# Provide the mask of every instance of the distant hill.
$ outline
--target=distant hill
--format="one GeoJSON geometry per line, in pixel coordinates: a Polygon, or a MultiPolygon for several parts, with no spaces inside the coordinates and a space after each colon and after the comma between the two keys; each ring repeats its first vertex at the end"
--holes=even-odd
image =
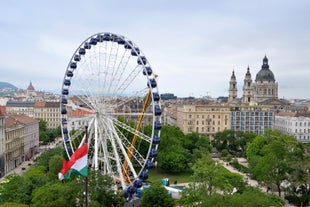
{"type": "Polygon", "coordinates": [[[9,89],[16,90],[19,89],[15,86],[7,82],[0,82],[0,90],[5,89],[9,89]]]}

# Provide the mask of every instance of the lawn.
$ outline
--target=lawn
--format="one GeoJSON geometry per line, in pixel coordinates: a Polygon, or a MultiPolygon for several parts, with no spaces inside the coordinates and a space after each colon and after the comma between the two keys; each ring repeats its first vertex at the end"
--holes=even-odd
{"type": "Polygon", "coordinates": [[[161,183],[161,180],[164,178],[169,178],[170,182],[170,184],[173,184],[176,180],[178,184],[181,183],[186,183],[191,182],[191,179],[192,171],[189,170],[184,172],[178,173],[171,173],[163,171],[157,168],[153,169],[148,172],[149,176],[149,178],[148,180],[153,183],[161,183]]]}

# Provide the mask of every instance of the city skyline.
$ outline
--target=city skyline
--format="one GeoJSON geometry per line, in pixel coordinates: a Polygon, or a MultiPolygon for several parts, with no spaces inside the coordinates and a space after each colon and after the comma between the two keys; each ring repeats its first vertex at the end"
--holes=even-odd
{"type": "Polygon", "coordinates": [[[173,93],[179,97],[193,96],[198,97],[209,95],[213,97],[228,96],[229,79],[234,69],[238,84],[238,97],[241,97],[244,76],[249,65],[253,80],[262,66],[262,60],[265,55],[269,58],[269,64],[279,85],[279,98],[310,98],[305,92],[310,86],[310,58],[310,29],[307,21],[310,16],[310,2],[302,0],[296,2],[288,1],[227,1],[216,2],[210,1],[158,1],[154,2],[136,1],[99,1],[93,0],[86,5],[83,1],[68,1],[38,2],[34,1],[20,2],[11,1],[2,3],[0,9],[2,14],[0,18],[1,56],[0,69],[2,73],[0,81],[9,82],[19,88],[25,88],[32,82],[36,90],[60,92],[62,82],[69,60],[78,46],[91,35],[101,32],[109,32],[123,35],[136,43],[147,57],[155,72],[159,75],[158,80],[160,93],[173,93]]]}

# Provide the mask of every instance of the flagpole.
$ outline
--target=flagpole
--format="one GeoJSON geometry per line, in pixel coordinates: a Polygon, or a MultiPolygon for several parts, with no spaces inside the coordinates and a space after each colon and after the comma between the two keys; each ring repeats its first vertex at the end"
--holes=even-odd
{"type": "MultiPolygon", "coordinates": [[[[85,207],[88,207],[88,174],[85,179],[85,207]]],[[[88,126],[85,126],[85,143],[89,144],[88,143],[88,126]]],[[[88,159],[87,158],[87,163],[86,163],[87,165],[86,165],[88,169],[88,159]]]]}

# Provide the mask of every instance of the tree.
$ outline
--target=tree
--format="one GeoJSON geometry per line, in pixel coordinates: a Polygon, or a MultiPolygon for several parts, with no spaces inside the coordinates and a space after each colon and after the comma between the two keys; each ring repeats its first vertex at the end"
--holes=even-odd
{"type": "Polygon", "coordinates": [[[62,168],[62,164],[64,159],[63,156],[59,155],[55,155],[51,157],[49,161],[49,170],[47,174],[48,178],[51,180],[57,180],[58,178],[58,174],[61,170],[62,168]]]}
{"type": "Polygon", "coordinates": [[[8,175],[2,183],[1,181],[0,188],[0,204],[3,203],[9,202],[20,203],[20,196],[18,190],[20,186],[22,186],[23,179],[22,178],[22,177],[16,174],[11,174],[13,175],[8,175]]]}
{"type": "Polygon", "coordinates": [[[186,150],[187,154],[187,156],[186,154],[188,164],[193,163],[198,159],[202,157],[202,155],[207,154],[211,151],[210,139],[207,136],[199,134],[200,133],[194,132],[193,133],[187,134],[183,137],[181,137],[181,142],[184,149],[186,150]]]}
{"type": "Polygon", "coordinates": [[[290,183],[289,187],[286,190],[286,199],[293,203],[299,204],[303,204],[303,206],[305,206],[309,205],[310,199],[310,187],[309,189],[310,183],[310,148],[309,144],[302,144],[302,146],[304,150],[304,156],[301,156],[299,160],[295,162],[292,163],[292,167],[293,171],[288,175],[288,180],[290,183]]]}
{"type": "Polygon", "coordinates": [[[303,151],[300,145],[293,136],[285,135],[278,131],[274,130],[266,130],[263,136],[259,136],[254,139],[252,143],[248,147],[247,152],[248,162],[249,162],[251,171],[258,180],[264,182],[271,187],[275,186],[278,192],[279,196],[281,196],[281,183],[284,181],[289,179],[289,174],[293,172],[293,165],[301,156],[302,158],[303,151]]]}
{"type": "Polygon", "coordinates": [[[164,126],[162,129],[161,136],[161,142],[158,149],[158,155],[157,159],[158,163],[158,167],[163,169],[164,170],[172,172],[179,172],[187,169],[187,159],[185,155],[187,154],[185,149],[183,147],[181,141],[181,139],[184,135],[180,129],[175,127],[168,126],[164,126]]]}
{"type": "Polygon", "coordinates": [[[47,122],[44,120],[39,118],[38,121],[39,119],[39,131],[46,131],[47,129],[47,122]]]}
{"type": "Polygon", "coordinates": [[[238,131],[230,130],[225,130],[222,132],[217,132],[213,141],[213,145],[220,151],[227,149],[231,154],[232,154],[236,156],[240,156],[244,157],[246,152],[247,144],[253,140],[256,136],[256,133],[238,131]]]}
{"type": "Polygon", "coordinates": [[[173,207],[175,206],[173,198],[171,198],[168,194],[167,190],[159,184],[155,184],[155,183],[150,186],[150,187],[143,190],[142,202],[141,203],[140,207],[151,207],[149,206],[156,207],[173,207]]]}
{"type": "MultiPolygon", "coordinates": [[[[198,203],[204,204],[207,200],[212,198],[213,196],[217,196],[217,192],[221,192],[225,195],[236,191],[238,192],[242,192],[245,184],[241,175],[234,173],[230,172],[219,163],[215,161],[209,156],[205,155],[194,164],[192,168],[193,170],[193,178],[194,182],[190,184],[188,189],[182,193],[182,197],[180,203],[185,206],[190,206],[200,204],[198,203]]],[[[221,206],[221,204],[217,202],[218,206],[221,206]]]]}
{"type": "Polygon", "coordinates": [[[33,167],[33,166],[25,172],[23,177],[23,181],[19,187],[17,191],[19,195],[20,199],[20,203],[30,204],[32,197],[32,191],[43,186],[48,183],[48,177],[46,176],[46,172],[44,167],[43,166],[33,167]]]}
{"type": "Polygon", "coordinates": [[[79,198],[83,200],[83,194],[77,195],[78,187],[82,188],[82,186],[76,186],[74,182],[61,183],[60,181],[54,183],[50,183],[34,190],[31,203],[31,206],[36,207],[40,207],[44,204],[45,207],[51,207],[58,206],[67,207],[76,206],[76,202],[77,198],[79,198]]]}
{"type": "Polygon", "coordinates": [[[220,164],[212,160],[210,157],[204,156],[203,158],[198,160],[193,166],[192,168],[194,173],[193,172],[194,185],[193,187],[200,191],[200,196],[210,196],[215,192],[218,190],[223,190],[224,188],[225,183],[223,171],[223,166],[220,164]]]}
{"type": "MultiPolygon", "coordinates": [[[[49,150],[42,153],[36,160],[35,166],[43,166],[45,167],[45,171],[48,172],[49,170],[49,163],[52,157],[56,155],[65,156],[65,150],[63,148],[59,147],[55,147],[55,148],[49,150]]],[[[61,161],[60,163],[62,163],[61,161]]]]}
{"type": "Polygon", "coordinates": [[[200,207],[216,207],[220,206],[239,207],[254,207],[263,206],[261,207],[269,206],[280,207],[284,206],[285,202],[279,197],[274,195],[266,194],[260,191],[259,189],[251,187],[247,187],[242,193],[238,193],[222,195],[217,193],[210,197],[207,197],[204,202],[201,203],[200,207]]]}
{"type": "Polygon", "coordinates": [[[113,182],[112,178],[107,175],[103,175],[99,172],[95,170],[89,173],[89,184],[90,184],[89,188],[90,200],[95,201],[100,205],[97,206],[123,207],[125,202],[125,200],[123,196],[121,191],[115,191],[114,184],[114,180],[113,182]]]}
{"type": "Polygon", "coordinates": [[[49,138],[46,132],[47,131],[41,131],[40,129],[39,134],[39,141],[43,142],[44,145],[48,143],[49,142],[49,138]]]}
{"type": "Polygon", "coordinates": [[[21,204],[9,202],[7,203],[3,203],[5,204],[0,205],[0,207],[14,207],[12,206],[17,207],[28,207],[30,206],[25,204],[21,204]]]}

